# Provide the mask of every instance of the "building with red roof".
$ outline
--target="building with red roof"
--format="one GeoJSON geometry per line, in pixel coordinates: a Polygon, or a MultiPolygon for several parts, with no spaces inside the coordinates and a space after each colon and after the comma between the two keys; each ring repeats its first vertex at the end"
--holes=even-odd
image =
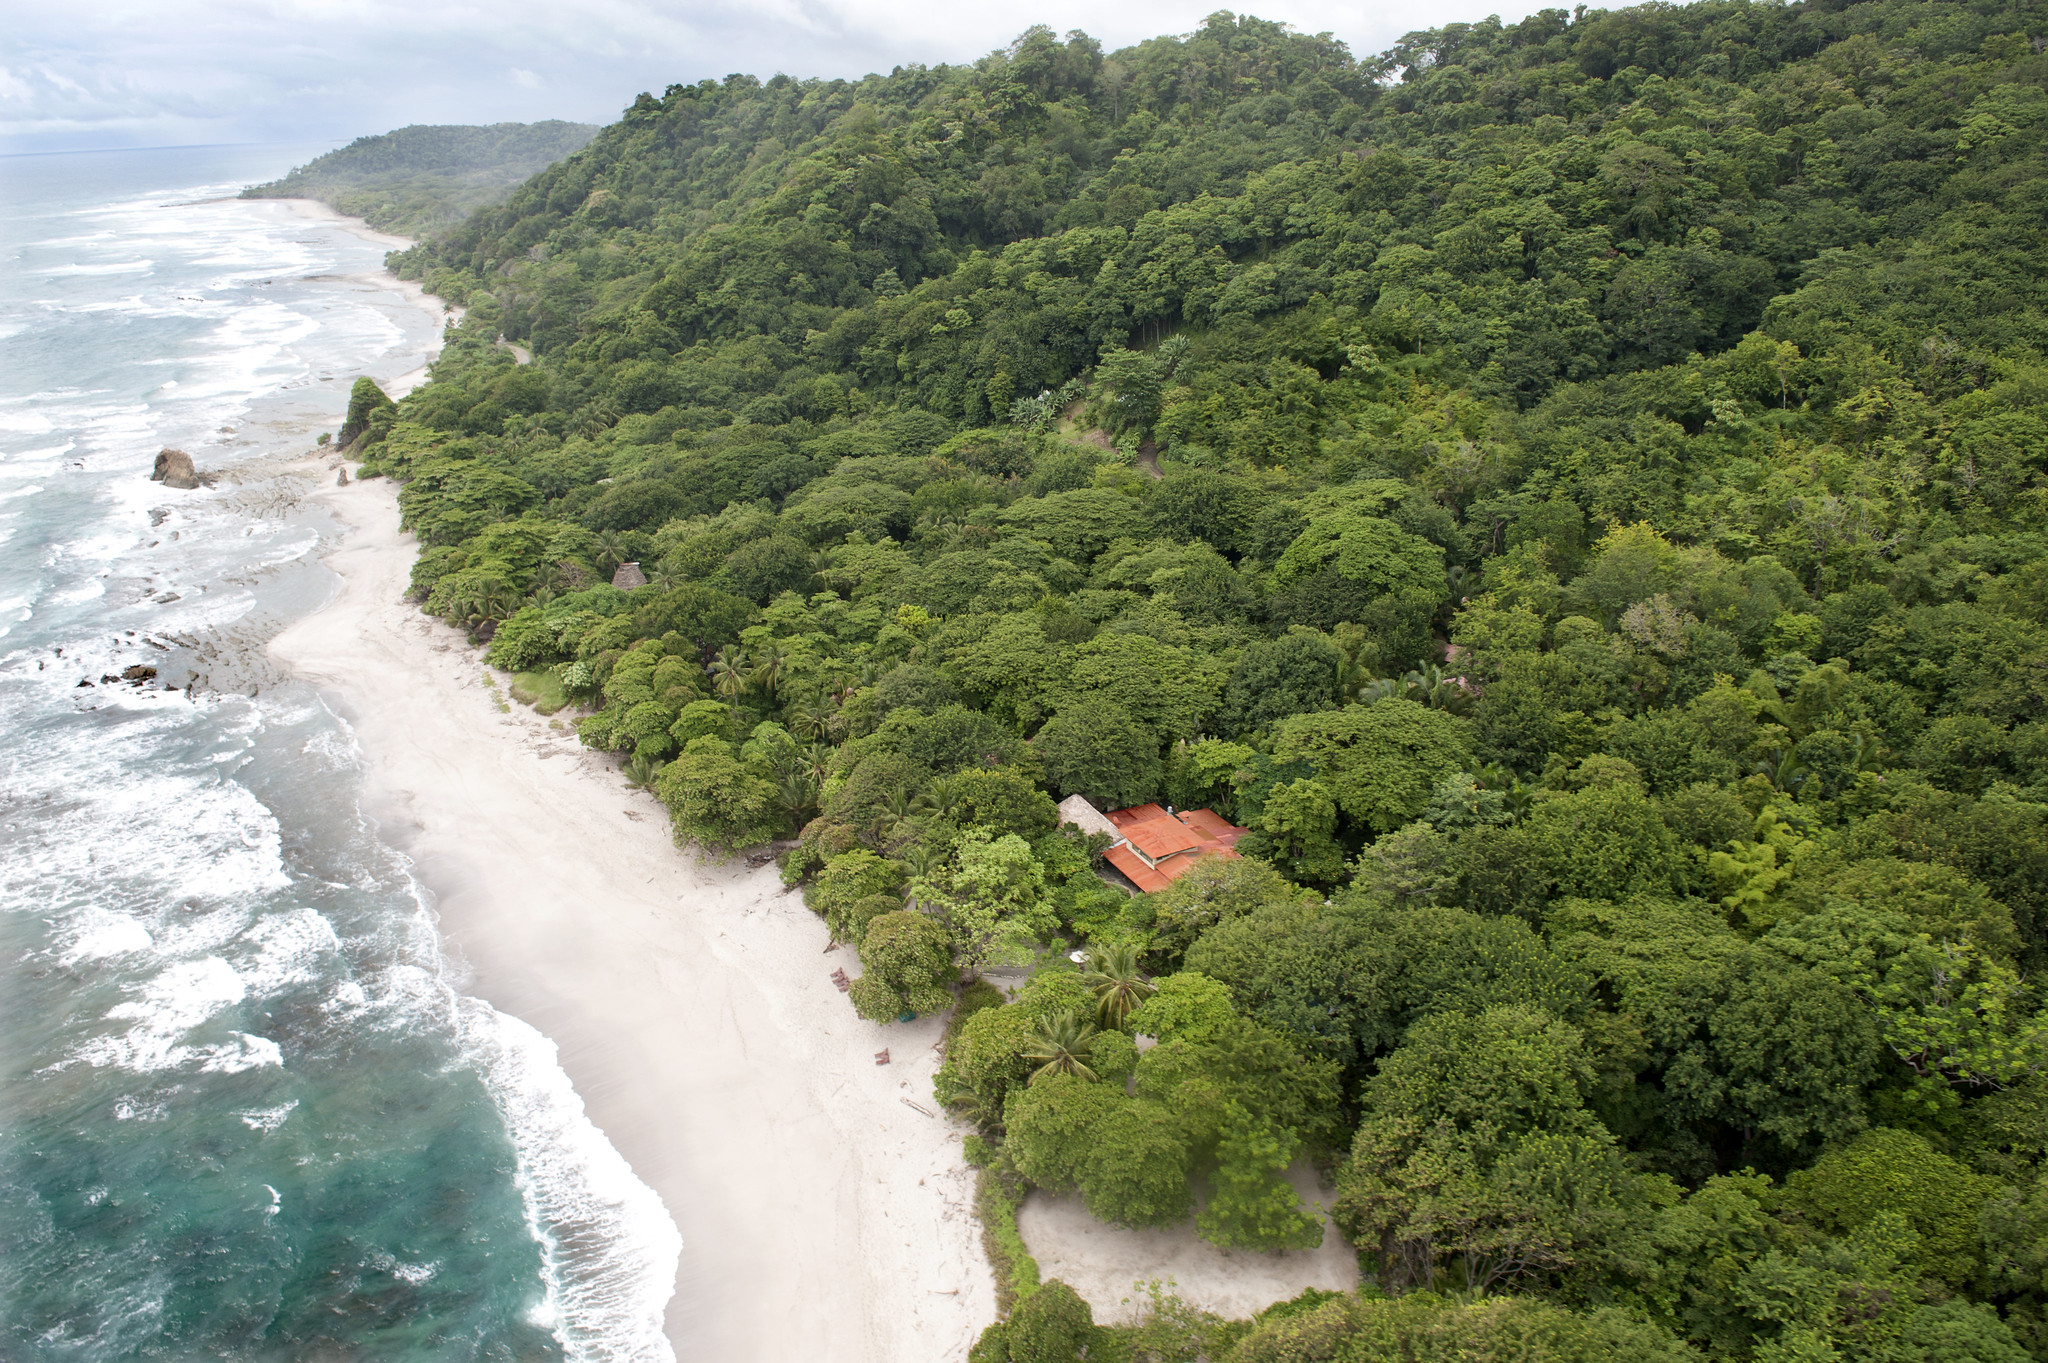
{"type": "Polygon", "coordinates": [[[1165,888],[1207,855],[1236,859],[1235,843],[1246,831],[1207,809],[1177,812],[1154,803],[1101,814],[1076,795],[1061,803],[1062,820],[1089,832],[1114,830],[1117,841],[1103,854],[1112,867],[1140,891],[1151,892],[1165,888]]]}

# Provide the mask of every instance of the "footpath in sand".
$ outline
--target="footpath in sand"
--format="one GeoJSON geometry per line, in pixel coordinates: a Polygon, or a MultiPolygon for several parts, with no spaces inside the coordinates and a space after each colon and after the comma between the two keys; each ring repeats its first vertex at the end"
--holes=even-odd
{"type": "Polygon", "coordinates": [[[930,1099],[941,1020],[882,1026],[860,1020],[829,978],[835,968],[859,969],[850,950],[825,951],[827,931],[769,867],[698,861],[672,845],[664,810],[558,725],[499,697],[477,648],[403,598],[416,545],[400,528],[393,485],[376,479],[318,493],[350,530],[327,562],[342,579],[337,597],[274,641],[272,655],[321,689],[354,728],[367,761],[368,810],[434,893],[448,954],[469,972],[459,987],[534,1026],[553,1040],[592,1120],[666,1205],[685,1241],[667,1332],[681,1359],[901,1363],[961,1359],[996,1308],[956,1129],[930,1099]]]}

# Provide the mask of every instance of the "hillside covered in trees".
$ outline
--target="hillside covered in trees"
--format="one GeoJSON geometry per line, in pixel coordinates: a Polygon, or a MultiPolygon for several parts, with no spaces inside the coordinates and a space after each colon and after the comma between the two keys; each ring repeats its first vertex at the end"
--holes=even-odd
{"type": "Polygon", "coordinates": [[[281,179],[244,190],[242,197],[303,197],[316,199],[381,231],[418,237],[451,227],[482,207],[502,201],[512,188],[582,147],[600,130],[593,125],[551,120],[533,124],[461,125],[413,125],[376,136],[366,136],[295,169],[281,179]]]}
{"type": "Polygon", "coordinates": [[[425,386],[395,406],[361,389],[349,433],[369,472],[399,478],[423,608],[469,627],[529,693],[579,703],[578,731],[668,804],[679,841],[717,850],[797,837],[786,871],[864,962],[853,1001],[877,1021],[957,1004],[940,1097],[982,1130],[969,1144],[1010,1313],[980,1344],[980,1359],[1682,1359],[2014,1362],[2047,1358],[2048,897],[2048,7],[2034,0],[1703,1],[1418,32],[1381,57],[1232,14],[1119,52],[1036,28],[972,67],[907,67],[860,81],[731,78],[645,95],[586,148],[395,265],[470,310],[425,386]],[[1143,1330],[1100,1330],[1063,1284],[1040,1284],[1009,1218],[1026,1187],[1077,1191],[1105,1221],[1176,1224],[1245,1250],[1349,1238],[1370,1273],[1363,1294],[1309,1297],[1238,1324],[1165,1308],[1143,1330]],[[1159,894],[1126,896],[1097,877],[1101,843],[1056,828],[1054,799],[1209,806],[1252,832],[1159,894]],[[1278,1175],[1302,1156],[1333,1169],[1340,1197],[1326,1227],[1278,1175]],[[961,974],[1000,963],[1038,966],[1014,1000],[961,974]],[[607,585],[626,560],[653,579],[628,592],[607,585]]]}

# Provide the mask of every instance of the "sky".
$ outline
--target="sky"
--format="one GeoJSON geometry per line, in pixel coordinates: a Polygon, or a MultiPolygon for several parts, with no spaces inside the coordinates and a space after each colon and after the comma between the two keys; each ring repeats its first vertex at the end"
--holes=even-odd
{"type": "MultiPolygon", "coordinates": [[[[903,64],[972,61],[1038,22],[1057,30],[1084,29],[1111,49],[1151,36],[1192,30],[1215,5],[1161,0],[1034,0],[1026,4],[933,3],[927,0],[289,0],[11,0],[0,50],[0,153],[246,142],[337,143],[412,123],[483,123],[554,118],[610,123],[638,92],[733,73],[851,78],[903,64]]],[[[1543,5],[1472,0],[1272,0],[1248,11],[1311,32],[1331,32],[1362,56],[1383,50],[1408,31],[1495,14],[1513,22],[1543,5]]]]}

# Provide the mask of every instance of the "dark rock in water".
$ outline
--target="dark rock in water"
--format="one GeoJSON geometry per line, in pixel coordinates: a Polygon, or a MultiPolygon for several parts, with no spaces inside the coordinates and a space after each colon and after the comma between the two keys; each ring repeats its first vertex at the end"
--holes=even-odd
{"type": "Polygon", "coordinates": [[[92,688],[96,685],[91,680],[82,678],[74,689],[83,688],[92,688]]]}
{"type": "Polygon", "coordinates": [[[202,483],[190,455],[183,451],[165,448],[157,455],[151,480],[164,483],[167,487],[186,490],[197,489],[202,483]]]}
{"type": "Polygon", "coordinates": [[[158,674],[158,670],[154,667],[139,664],[127,667],[121,674],[121,679],[138,685],[155,678],[158,674]]]}
{"type": "Polygon", "coordinates": [[[619,564],[612,580],[613,587],[620,590],[630,590],[647,585],[648,580],[637,561],[619,564]]]}

